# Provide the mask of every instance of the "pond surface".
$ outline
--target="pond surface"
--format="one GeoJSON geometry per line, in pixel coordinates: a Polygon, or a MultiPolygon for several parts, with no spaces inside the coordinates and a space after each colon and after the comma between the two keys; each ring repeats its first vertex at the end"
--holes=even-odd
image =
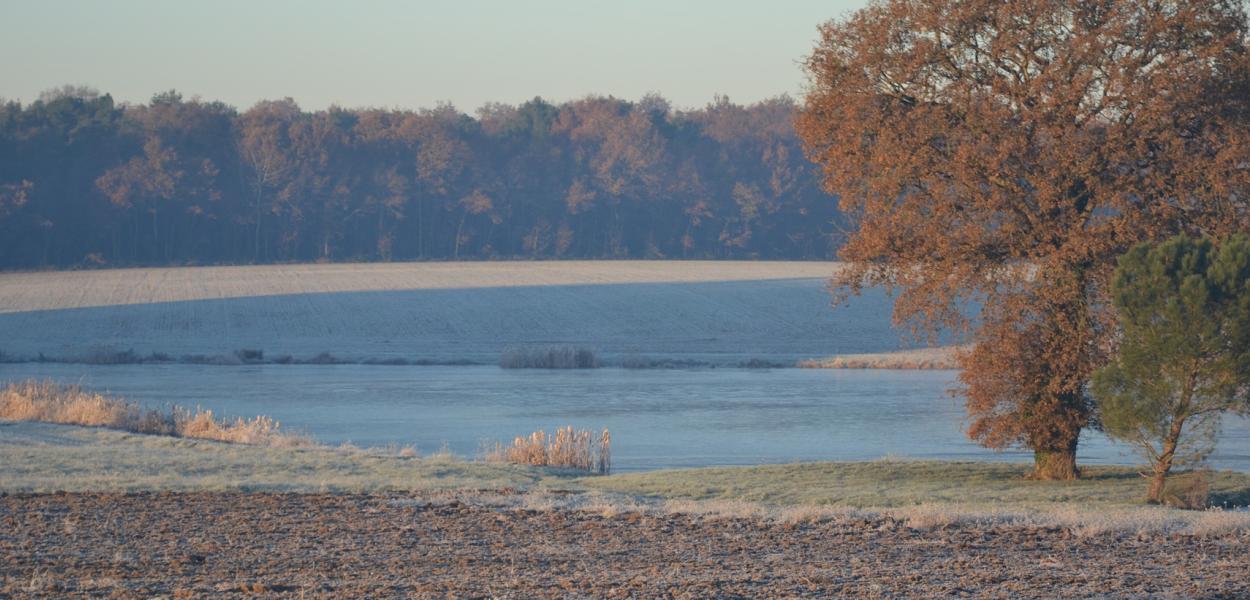
{"type": "MultiPolygon", "coordinates": [[[[155,407],[172,403],[209,408],[218,414],[236,416],[268,415],[327,444],[350,442],[359,446],[414,445],[424,454],[446,447],[459,455],[477,456],[484,440],[504,440],[539,429],[571,424],[577,427],[611,428],[614,462],[618,470],[770,463],[815,460],[864,460],[888,456],[937,459],[1029,461],[1025,452],[992,452],[970,443],[963,434],[965,419],[961,402],[946,391],[956,384],[954,371],[747,369],[648,370],[603,369],[572,371],[506,370],[495,367],[324,365],[209,366],[205,365],[91,365],[28,363],[0,365],[0,381],[39,378],[82,384],[155,407]]],[[[1250,423],[1229,418],[1212,465],[1250,472],[1250,423]]],[[[1095,432],[1083,435],[1079,459],[1086,464],[1138,462],[1128,447],[1112,444],[1095,432]]]]}

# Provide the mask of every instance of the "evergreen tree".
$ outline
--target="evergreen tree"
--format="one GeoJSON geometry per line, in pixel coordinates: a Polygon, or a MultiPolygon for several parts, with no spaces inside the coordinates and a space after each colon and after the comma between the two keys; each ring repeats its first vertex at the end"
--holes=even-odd
{"type": "Polygon", "coordinates": [[[1108,436],[1134,444],[1150,462],[1152,474],[1147,501],[1161,503],[1166,479],[1174,465],[1199,462],[1213,450],[1223,412],[1246,412],[1250,407],[1250,238],[1238,234],[1216,245],[1210,239],[1181,236],[1158,245],[1140,244],[1121,257],[1112,284],[1112,297],[1122,320],[1123,336],[1118,358],[1094,374],[1092,389],[1108,436]]]}

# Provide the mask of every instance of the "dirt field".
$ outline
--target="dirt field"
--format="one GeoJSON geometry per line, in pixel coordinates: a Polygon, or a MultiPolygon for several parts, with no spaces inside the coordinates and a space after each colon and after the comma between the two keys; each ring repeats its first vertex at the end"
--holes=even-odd
{"type": "Polygon", "coordinates": [[[892,519],[837,518],[821,522],[791,522],[678,514],[658,515],[492,507],[455,494],[317,495],[208,493],[11,495],[0,497],[0,593],[20,597],[90,595],[200,597],[274,595],[297,597],[823,597],[827,596],[1021,598],[1092,597],[1236,598],[1250,596],[1249,540],[1241,534],[1210,537],[1104,534],[1077,537],[1065,530],[1018,526],[954,526],[916,530],[892,519]]]}
{"type": "MultiPolygon", "coordinates": [[[[885,461],[688,470],[592,477],[522,466],[485,464],[446,457],[412,458],[398,449],[271,448],[34,423],[2,423],[0,438],[0,598],[88,596],[153,597],[284,596],[295,597],[985,597],[1092,597],[1235,598],[1250,595],[1250,513],[1222,511],[1192,512],[1137,505],[1137,477],[1127,470],[1103,469],[1078,485],[1024,481],[1018,466],[885,461]]],[[[1221,472],[1212,491],[1245,491],[1245,475],[1221,472]]]]}

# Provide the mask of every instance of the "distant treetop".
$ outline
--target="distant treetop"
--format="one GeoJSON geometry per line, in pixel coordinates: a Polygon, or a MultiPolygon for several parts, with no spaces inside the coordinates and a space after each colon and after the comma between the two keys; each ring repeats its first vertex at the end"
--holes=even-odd
{"type": "Polygon", "coordinates": [[[446,104],[423,110],[344,109],[305,112],[291,98],[263,101],[242,112],[222,103],[186,98],[174,89],[157,93],[144,105],[116,105],[110,96],[89,88],[67,86],[49,91],[26,107],[11,101],[0,106],[0,269],[113,265],[374,260],[529,258],[831,258],[841,241],[836,200],[821,189],[791,126],[795,103],[785,96],[743,107],[720,97],[701,110],[677,110],[655,93],[634,102],[599,95],[555,105],[537,97],[520,105],[488,104],[471,117],[446,104]]]}

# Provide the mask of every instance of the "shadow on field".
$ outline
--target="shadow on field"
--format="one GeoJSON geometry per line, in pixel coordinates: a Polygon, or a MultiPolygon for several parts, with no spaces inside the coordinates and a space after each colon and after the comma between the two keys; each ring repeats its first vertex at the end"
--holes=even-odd
{"type": "Polygon", "coordinates": [[[1214,507],[1231,508],[1243,508],[1250,507],[1250,485],[1236,489],[1210,492],[1209,499],[1209,504],[1214,507]]]}
{"type": "Polygon", "coordinates": [[[874,289],[834,311],[823,279],[791,280],[538,286],[320,293],[216,299],[24,312],[0,314],[0,350],[11,360],[64,359],[87,362],[94,356],[120,355],[118,362],[156,362],[193,357],[237,357],[243,364],[260,355],[269,363],[285,356],[296,362],[376,361],[382,364],[458,361],[495,364],[506,347],[567,344],[591,349],[602,357],[690,358],[705,364],[738,364],[753,358],[792,362],[813,356],[890,351],[904,346],[904,337],[890,326],[891,299],[874,289]]]}

